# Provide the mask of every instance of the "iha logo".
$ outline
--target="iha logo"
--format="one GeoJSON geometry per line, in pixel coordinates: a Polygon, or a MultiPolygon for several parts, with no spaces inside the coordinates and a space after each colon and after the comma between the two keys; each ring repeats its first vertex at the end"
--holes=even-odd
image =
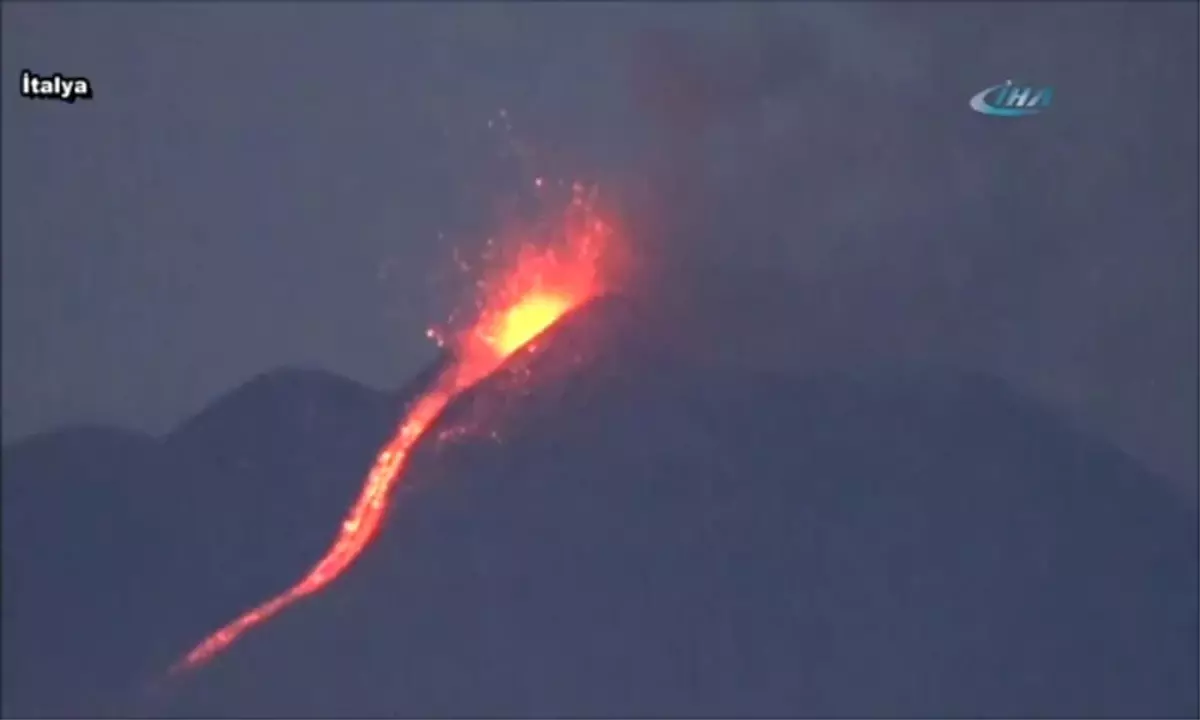
{"type": "Polygon", "coordinates": [[[40,76],[29,70],[23,70],[21,78],[21,96],[32,99],[52,99],[73,104],[78,99],[91,99],[93,96],[91,80],[83,77],[67,77],[57,73],[47,77],[40,76]]]}
{"type": "Polygon", "coordinates": [[[971,98],[970,107],[981,114],[1006,117],[1026,116],[1039,113],[1050,107],[1053,96],[1053,88],[1018,85],[1009,80],[1004,83],[984,89],[971,98]]]}

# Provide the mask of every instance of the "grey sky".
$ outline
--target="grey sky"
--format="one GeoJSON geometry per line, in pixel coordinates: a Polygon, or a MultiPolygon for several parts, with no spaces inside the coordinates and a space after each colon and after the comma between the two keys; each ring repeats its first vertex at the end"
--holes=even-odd
{"type": "Polygon", "coordinates": [[[4,433],[9,438],[65,421],[95,420],[161,431],[251,374],[282,364],[318,365],[382,387],[400,383],[433,355],[422,331],[441,309],[430,295],[431,275],[450,266],[452,236],[482,228],[491,203],[510,188],[486,173],[502,143],[486,126],[501,108],[510,109],[514,123],[533,123],[599,158],[607,151],[595,137],[611,117],[619,89],[608,83],[591,33],[571,32],[573,16],[553,8],[516,19],[502,6],[460,6],[449,11],[411,4],[61,4],[4,4],[4,433]],[[74,107],[31,103],[17,97],[16,80],[24,68],[86,75],[95,81],[96,100],[74,107]]]}
{"type": "Polygon", "coordinates": [[[400,384],[433,355],[421,332],[448,310],[443,278],[453,245],[487,233],[494,204],[518,182],[498,152],[511,144],[486,127],[502,107],[547,173],[592,176],[670,217],[661,236],[637,238],[663,287],[709,309],[721,328],[716,345],[792,367],[851,346],[881,353],[914,353],[995,370],[1110,437],[1194,495],[1196,468],[1197,7],[1194,3],[920,4],[655,5],[605,4],[3,4],[3,415],[5,440],[69,421],[100,421],[160,432],[255,373],[283,364],[323,367],[382,388],[400,384]],[[1009,77],[1056,87],[1056,105],[1043,116],[1010,123],[973,115],[965,104],[971,93],[1009,77]],[[92,77],[97,100],[72,106],[21,100],[14,84],[24,68],[92,77]]]}

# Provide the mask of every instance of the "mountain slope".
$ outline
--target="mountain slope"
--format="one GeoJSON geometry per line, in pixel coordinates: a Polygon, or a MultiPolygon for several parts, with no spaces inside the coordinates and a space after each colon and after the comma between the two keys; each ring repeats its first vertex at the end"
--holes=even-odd
{"type": "Polygon", "coordinates": [[[251,633],[179,691],[166,712],[188,715],[391,716],[838,716],[979,715],[1194,716],[1197,712],[1197,529],[1194,509],[1180,506],[1156,477],[1107,444],[1082,436],[999,381],[946,369],[870,368],[812,377],[713,375],[618,303],[601,303],[569,318],[529,353],[450,407],[435,432],[471,423],[486,432],[457,442],[424,442],[383,535],[334,587],[251,633]]]}
{"type": "Polygon", "coordinates": [[[215,625],[296,579],[325,547],[354,495],[378,443],[389,433],[405,402],[431,377],[427,371],[398,394],[379,393],[326,373],[285,369],[254,378],[160,440],[103,428],[77,428],[38,436],[3,448],[3,713],[7,716],[124,715],[130,711],[129,700],[215,625]]]}
{"type": "Polygon", "coordinates": [[[169,526],[163,525],[163,499],[156,481],[160,459],[156,441],[149,437],[88,426],[45,434],[6,449],[3,454],[3,693],[0,697],[5,715],[60,714],[77,702],[81,708],[106,707],[118,699],[111,686],[124,680],[120,668],[137,668],[146,658],[131,656],[122,641],[123,628],[133,617],[151,619],[170,611],[138,590],[138,576],[169,573],[174,549],[169,526]],[[63,677],[71,678],[69,695],[62,692],[63,677]]]}

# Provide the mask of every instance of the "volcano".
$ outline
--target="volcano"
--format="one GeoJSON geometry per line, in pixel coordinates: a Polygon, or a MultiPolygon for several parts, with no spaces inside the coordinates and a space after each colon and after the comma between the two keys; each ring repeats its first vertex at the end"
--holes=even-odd
{"type": "Polygon", "coordinates": [[[252,382],[164,439],[59,435],[5,450],[5,714],[123,713],[180,716],[530,716],[1196,716],[1198,701],[1197,516],[1156,475],[994,378],[950,368],[880,364],[803,375],[715,371],[632,301],[605,297],[570,314],[449,405],[416,449],[381,533],[338,584],[291,607],[151,702],[111,689],[135,687],[200,634],[297,577],[330,540],[371,457],[403,406],[436,371],[397,396],[380,396],[330,376],[292,372],[252,382]],[[102,443],[121,464],[101,474],[93,459],[102,443]],[[63,617],[75,618],[48,648],[43,633],[63,617]],[[187,477],[151,475],[185,457],[187,477]],[[111,542],[97,528],[115,523],[124,530],[111,542]]]}

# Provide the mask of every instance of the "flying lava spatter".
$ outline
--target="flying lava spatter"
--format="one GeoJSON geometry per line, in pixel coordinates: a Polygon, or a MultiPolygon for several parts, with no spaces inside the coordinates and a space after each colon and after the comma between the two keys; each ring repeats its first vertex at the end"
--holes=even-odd
{"type": "Polygon", "coordinates": [[[591,201],[584,196],[583,188],[576,183],[562,238],[546,247],[522,243],[513,264],[493,272],[479,283],[478,316],[473,325],[450,340],[454,359],[425,392],[414,401],[389,442],[381,449],[358,497],[344,519],[333,545],[308,573],[293,587],[248,611],[207,637],[172,668],[176,672],[199,667],[224,650],[249,629],[260,624],[293,602],[322,589],[348,569],[377,534],[383,522],[390,494],[401,478],[412,448],[444,409],[459,394],[492,373],[501,363],[569,311],[604,291],[600,260],[612,237],[612,228],[598,219],[591,201]]]}

